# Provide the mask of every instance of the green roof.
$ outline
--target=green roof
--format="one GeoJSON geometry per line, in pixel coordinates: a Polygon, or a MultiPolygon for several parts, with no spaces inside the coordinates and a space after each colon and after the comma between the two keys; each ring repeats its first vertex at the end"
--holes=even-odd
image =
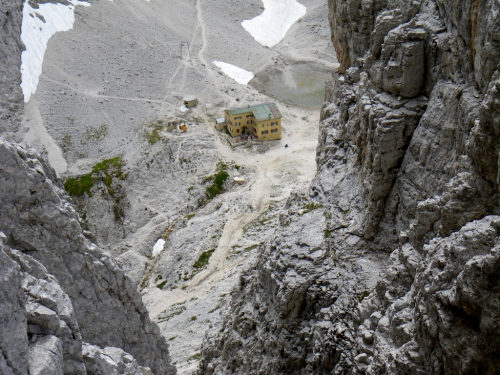
{"type": "Polygon", "coordinates": [[[282,117],[280,112],[275,103],[266,103],[253,106],[249,107],[232,109],[228,110],[232,115],[236,115],[251,112],[257,121],[277,119],[282,117]]]}

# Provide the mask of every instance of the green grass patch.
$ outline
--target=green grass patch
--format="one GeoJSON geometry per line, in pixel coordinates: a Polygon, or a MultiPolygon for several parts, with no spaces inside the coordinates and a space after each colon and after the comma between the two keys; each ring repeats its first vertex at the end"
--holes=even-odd
{"type": "Polygon", "coordinates": [[[106,124],[102,124],[98,127],[87,126],[85,129],[84,134],[85,138],[96,142],[102,141],[108,134],[108,128],[106,124]]]}
{"type": "Polygon", "coordinates": [[[360,302],[365,298],[369,296],[371,292],[366,290],[361,293],[357,294],[357,297],[360,302]]]}
{"type": "Polygon", "coordinates": [[[62,149],[63,153],[66,153],[71,150],[73,146],[72,139],[71,135],[68,133],[64,133],[60,143],[61,151],[62,149]]]}
{"type": "Polygon", "coordinates": [[[245,249],[235,251],[234,254],[236,255],[246,253],[253,250],[259,246],[261,244],[254,244],[249,246],[244,248],[245,249]]]}
{"type": "Polygon", "coordinates": [[[161,323],[167,321],[171,318],[175,316],[179,315],[186,310],[186,306],[181,306],[177,308],[169,314],[167,316],[165,311],[161,314],[166,314],[158,317],[158,323],[161,323]]]}
{"type": "Polygon", "coordinates": [[[145,135],[146,138],[149,144],[154,144],[161,139],[161,137],[156,129],[155,129],[150,133],[146,132],[145,135]]]}
{"type": "Polygon", "coordinates": [[[203,181],[204,184],[209,182],[213,183],[207,187],[206,191],[207,199],[211,199],[223,192],[223,185],[229,176],[227,172],[227,165],[221,162],[219,162],[217,166],[216,172],[215,174],[205,178],[203,181]]]}
{"type": "MultiPolygon", "coordinates": [[[[86,192],[90,198],[91,195],[90,191],[97,180],[102,180],[108,189],[109,194],[114,196],[114,192],[110,187],[114,177],[118,178],[123,175],[122,168],[124,165],[123,159],[119,156],[114,158],[104,160],[96,164],[92,169],[91,173],[79,177],[66,179],[63,186],[69,195],[77,197],[81,196],[86,192]]],[[[114,216],[122,216],[117,211],[114,216]]]]}
{"type": "Polygon", "coordinates": [[[303,214],[307,213],[316,209],[322,208],[323,206],[324,205],[313,203],[309,203],[302,207],[303,211],[302,214],[303,214]]]}
{"type": "Polygon", "coordinates": [[[198,269],[200,269],[204,267],[208,264],[210,258],[215,250],[216,249],[210,249],[210,250],[203,252],[198,259],[193,265],[193,268],[198,269]]]}
{"type": "Polygon", "coordinates": [[[194,213],[186,215],[186,219],[189,220],[191,219],[196,215],[194,213]]]}
{"type": "Polygon", "coordinates": [[[336,250],[334,248],[330,248],[329,251],[330,254],[332,259],[333,263],[334,266],[338,266],[337,265],[336,250]]]}
{"type": "Polygon", "coordinates": [[[188,358],[187,362],[189,362],[193,360],[200,360],[201,356],[201,354],[199,353],[197,353],[192,356],[188,358]]]}
{"type": "Polygon", "coordinates": [[[198,319],[197,318],[196,316],[192,316],[190,319],[190,321],[194,321],[198,319]]]}
{"type": "MultiPolygon", "coordinates": [[[[116,222],[119,222],[123,220],[125,215],[123,209],[120,205],[116,204],[113,205],[113,210],[114,218],[116,222]]],[[[114,192],[110,189],[108,189],[108,193],[112,196],[113,196],[114,192]]]]}
{"type": "Polygon", "coordinates": [[[168,280],[165,280],[156,285],[157,287],[158,288],[162,290],[165,285],[166,285],[167,281],[168,280]]]}
{"type": "Polygon", "coordinates": [[[90,173],[89,175],[85,175],[78,178],[69,178],[65,181],[64,186],[65,190],[72,196],[81,196],[86,193],[91,196],[90,190],[94,184],[94,180],[90,173]]]}
{"type": "Polygon", "coordinates": [[[325,227],[324,234],[324,238],[329,238],[332,232],[330,228],[328,226],[326,229],[325,227]]]}
{"type": "Polygon", "coordinates": [[[261,226],[265,225],[265,224],[271,220],[271,218],[265,218],[263,219],[258,221],[258,224],[261,226]]]}
{"type": "Polygon", "coordinates": [[[317,208],[321,208],[324,206],[320,204],[310,203],[308,204],[303,208],[310,210],[319,209],[317,208]]]}
{"type": "Polygon", "coordinates": [[[121,157],[122,156],[117,156],[117,157],[109,159],[104,160],[99,163],[98,163],[93,167],[92,172],[95,173],[99,171],[103,171],[107,173],[114,174],[112,175],[116,176],[121,173],[121,169],[124,165],[124,163],[121,157]]]}
{"type": "Polygon", "coordinates": [[[218,304],[216,307],[208,312],[210,314],[221,308],[220,304],[219,306],[218,304]]]}
{"type": "Polygon", "coordinates": [[[252,250],[260,246],[260,244],[255,244],[251,245],[243,249],[243,252],[247,252],[252,250]]]}
{"type": "Polygon", "coordinates": [[[161,120],[158,120],[153,122],[146,124],[146,128],[144,131],[143,135],[146,140],[151,144],[155,144],[157,142],[162,139],[160,132],[164,130],[167,125],[167,123],[161,120]]]}

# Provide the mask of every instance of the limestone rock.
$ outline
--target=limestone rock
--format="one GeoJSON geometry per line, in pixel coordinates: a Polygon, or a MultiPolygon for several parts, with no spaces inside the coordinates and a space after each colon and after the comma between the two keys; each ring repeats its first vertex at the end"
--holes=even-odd
{"type": "MultiPolygon", "coordinates": [[[[175,369],[169,362],[168,347],[157,326],[150,321],[147,311],[134,284],[116,264],[112,258],[84,237],[76,211],[69,203],[53,170],[31,150],[25,150],[20,146],[0,140],[0,179],[2,183],[0,201],[3,208],[0,213],[0,229],[4,232],[6,244],[39,261],[60,285],[60,290],[46,287],[44,283],[36,283],[30,293],[41,294],[44,304],[40,304],[40,299],[27,300],[28,324],[37,325],[41,330],[62,340],[61,345],[70,360],[73,355],[81,356],[81,349],[70,339],[64,339],[75,329],[76,321],[83,340],[97,345],[120,347],[132,353],[140,364],[151,368],[153,372],[164,374],[175,373],[175,369]],[[74,309],[74,316],[68,313],[68,300],[74,309]],[[62,298],[63,293],[68,296],[62,298]]],[[[30,268],[32,263],[22,261],[23,267],[30,268]]],[[[27,280],[25,288],[31,288],[31,281],[27,280]]],[[[38,350],[45,351],[45,341],[38,350]]],[[[76,338],[81,342],[78,334],[76,338]]]]}
{"type": "Polygon", "coordinates": [[[392,94],[410,98],[418,95],[423,84],[424,80],[424,48],[427,32],[416,21],[410,22],[397,27],[391,30],[387,35],[383,43],[380,58],[374,65],[370,71],[373,82],[384,90],[392,94]]]}
{"type": "Polygon", "coordinates": [[[140,366],[134,358],[129,354],[118,348],[108,347],[102,349],[94,345],[84,344],[83,349],[83,357],[87,370],[87,374],[94,375],[102,374],[117,375],[152,375],[151,369],[140,366]]]}
{"type": "Polygon", "coordinates": [[[367,0],[330,0],[330,25],[340,67],[325,90],[327,103],[323,106],[317,155],[317,173],[304,200],[321,206],[325,216],[320,220],[315,210],[298,217],[302,203],[300,195],[292,196],[280,216],[281,227],[273,242],[262,244],[255,270],[247,273],[225,314],[223,330],[206,334],[200,373],[221,373],[410,374],[444,374],[497,373],[495,354],[499,349],[498,306],[500,299],[498,287],[499,158],[498,129],[498,52],[500,5],[493,0],[456,2],[449,0],[405,1],[367,0]],[[315,252],[330,252],[331,259],[308,268],[309,233],[317,233],[319,227],[324,239],[315,244],[315,252]],[[314,226],[306,223],[314,215],[314,226]],[[318,281],[326,280],[325,291],[318,281]],[[252,357],[247,348],[256,348],[252,357]]]}
{"type": "Polygon", "coordinates": [[[22,109],[24,105],[22,91],[20,86],[21,78],[20,65],[21,67],[21,53],[24,47],[20,39],[23,1],[21,0],[3,0],[1,4],[0,17],[0,23],[2,26],[2,33],[0,33],[0,133],[8,132],[13,133],[19,129],[21,120],[20,117],[22,109]]]}
{"type": "Polygon", "coordinates": [[[71,300],[53,276],[49,274],[44,266],[30,256],[13,249],[4,243],[6,236],[0,231],[0,255],[3,279],[1,292],[2,300],[0,311],[0,320],[3,334],[0,343],[2,354],[0,362],[1,374],[35,374],[39,375],[68,374],[76,375],[97,374],[136,374],[151,375],[153,371],[139,365],[131,355],[118,348],[110,347],[103,349],[82,342],[78,324],[71,300]]]}
{"type": "Polygon", "coordinates": [[[31,257],[10,248],[1,241],[0,246],[0,254],[3,266],[10,265],[17,271],[14,275],[10,272],[1,273],[10,279],[1,285],[9,288],[9,294],[18,298],[19,303],[17,307],[7,306],[10,297],[5,296],[3,300],[3,307],[0,315],[3,322],[16,322],[15,326],[4,324],[3,330],[9,334],[2,335],[1,349],[5,355],[6,364],[13,373],[24,374],[51,374],[55,373],[66,374],[86,374],[85,366],[82,360],[81,345],[81,336],[70,299],[63,291],[55,278],[48,274],[44,266],[31,257]]]}
{"type": "Polygon", "coordinates": [[[40,375],[47,375],[51,374],[56,375],[63,375],[62,350],[62,344],[60,339],[52,335],[48,335],[37,339],[32,343],[30,343],[29,350],[29,366],[28,368],[29,374],[40,375]]]}
{"type": "Polygon", "coordinates": [[[28,338],[26,334],[27,321],[24,309],[26,302],[26,297],[22,290],[22,273],[19,265],[10,258],[3,249],[2,241],[0,241],[0,332],[8,332],[8,335],[4,334],[0,334],[0,349],[2,352],[0,366],[2,373],[9,374],[20,373],[24,374],[27,373],[28,338]]]}

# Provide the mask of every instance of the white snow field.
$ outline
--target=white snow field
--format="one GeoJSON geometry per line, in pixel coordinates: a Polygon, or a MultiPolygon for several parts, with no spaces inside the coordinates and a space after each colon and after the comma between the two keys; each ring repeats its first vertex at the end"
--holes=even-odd
{"type": "Polygon", "coordinates": [[[165,241],[162,239],[158,239],[153,248],[152,256],[155,257],[160,254],[163,250],[164,249],[165,241]]]}
{"type": "Polygon", "coordinates": [[[219,61],[212,61],[218,67],[228,76],[235,80],[237,83],[245,85],[254,77],[254,74],[251,72],[238,67],[231,64],[219,61]]]}
{"type": "Polygon", "coordinates": [[[246,20],[242,22],[242,26],[248,31],[257,42],[264,46],[271,48],[278,44],[285,36],[291,26],[298,20],[306,14],[306,7],[294,0],[263,0],[265,10],[262,14],[250,20],[246,20]]]}
{"type": "Polygon", "coordinates": [[[26,0],[23,9],[23,16],[21,34],[21,39],[27,49],[21,54],[22,62],[21,66],[22,80],[21,86],[22,88],[25,102],[29,101],[31,96],[36,90],[42,69],[43,60],[49,39],[58,31],[67,31],[72,29],[75,20],[74,13],[74,7],[77,5],[90,6],[90,3],[73,0],[69,0],[71,5],[47,3],[40,4],[38,9],[33,9],[26,0]]]}

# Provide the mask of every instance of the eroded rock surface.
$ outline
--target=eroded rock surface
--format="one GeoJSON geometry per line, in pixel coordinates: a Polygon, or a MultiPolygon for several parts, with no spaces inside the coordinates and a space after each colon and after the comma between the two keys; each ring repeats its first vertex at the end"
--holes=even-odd
{"type": "Polygon", "coordinates": [[[77,375],[100,374],[114,374],[118,375],[139,374],[148,375],[152,374],[151,369],[139,365],[131,355],[116,347],[107,347],[103,349],[83,342],[74,309],[70,298],[62,289],[55,277],[49,274],[44,266],[32,257],[9,247],[6,243],[8,238],[0,231],[0,255],[2,271],[0,314],[0,324],[2,335],[0,346],[2,357],[0,368],[2,374],[70,374],[77,375]]]}
{"type": "Polygon", "coordinates": [[[20,373],[26,373],[26,365],[30,374],[61,373],[87,373],[82,358],[82,340],[101,347],[117,347],[132,354],[140,366],[149,367],[156,374],[166,374],[175,373],[175,369],[169,362],[168,347],[156,324],[152,323],[135,285],[117,265],[113,259],[84,237],[76,211],[69,202],[54,171],[32,150],[0,140],[0,183],[2,187],[0,195],[0,227],[5,244],[16,250],[11,257],[16,259],[18,266],[1,263],[6,268],[5,276],[12,274],[5,287],[11,287],[10,296],[1,302],[8,305],[2,312],[3,317],[15,311],[6,322],[9,336],[2,336],[4,340],[9,340],[1,349],[8,360],[6,364],[20,373]],[[16,331],[21,338],[24,328],[24,339],[16,340],[16,345],[8,345],[16,331]],[[21,286],[25,296],[18,292],[21,286]]]}
{"type": "Polygon", "coordinates": [[[260,246],[261,255],[254,270],[249,271],[233,294],[220,331],[207,333],[199,372],[210,374],[267,373],[364,374],[493,374],[498,372],[498,308],[500,297],[498,286],[498,170],[499,166],[498,121],[498,70],[500,6],[491,0],[481,2],[437,0],[415,1],[354,0],[350,1],[329,0],[333,41],[341,64],[327,88],[327,102],[323,107],[320,137],[317,152],[318,172],[306,196],[294,195],[281,215],[276,238],[260,246]]]}
{"type": "Polygon", "coordinates": [[[21,120],[20,115],[20,111],[23,107],[23,94],[20,86],[21,78],[21,53],[24,47],[21,41],[21,25],[23,0],[2,0],[0,14],[0,24],[2,27],[0,35],[0,133],[14,133],[19,129],[21,120]]]}

